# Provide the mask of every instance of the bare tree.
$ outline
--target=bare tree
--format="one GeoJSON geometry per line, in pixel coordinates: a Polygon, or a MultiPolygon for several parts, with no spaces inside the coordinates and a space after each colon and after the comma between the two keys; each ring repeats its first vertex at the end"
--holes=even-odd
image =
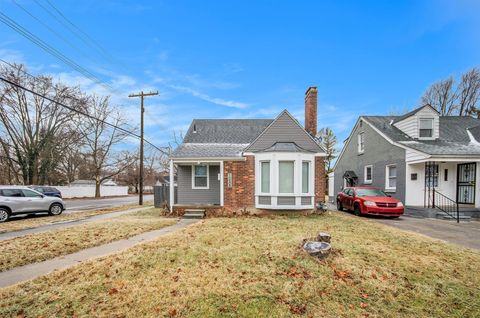
{"type": "Polygon", "coordinates": [[[474,68],[466,73],[462,74],[461,81],[458,87],[458,91],[459,115],[462,116],[468,115],[472,115],[476,114],[478,117],[480,94],[480,72],[479,68],[474,68]]]}
{"type": "Polygon", "coordinates": [[[447,78],[449,79],[439,81],[430,86],[425,93],[422,98],[422,105],[430,105],[439,111],[442,116],[447,116],[453,114],[457,108],[457,104],[456,106],[455,103],[457,96],[455,91],[453,87],[454,81],[453,77],[447,78]]]}
{"type": "Polygon", "coordinates": [[[31,94],[23,89],[5,82],[0,83],[1,106],[0,111],[0,142],[9,170],[17,175],[15,182],[26,184],[34,184],[46,182],[48,176],[53,176],[63,147],[73,142],[75,112],[60,105],[67,104],[74,109],[82,108],[80,89],[69,87],[53,82],[52,78],[47,76],[31,77],[25,74],[25,66],[16,64],[12,67],[0,66],[0,74],[11,82],[21,85],[51,99],[31,94]]]}
{"type": "Polygon", "coordinates": [[[102,182],[119,174],[132,165],[135,161],[136,156],[128,152],[116,152],[114,147],[125,141],[128,134],[117,128],[124,126],[125,122],[118,110],[109,104],[109,97],[94,96],[90,97],[88,104],[89,113],[93,118],[89,117],[85,118],[82,130],[87,150],[86,155],[91,165],[90,174],[95,180],[95,197],[101,197],[100,188],[102,182]],[[107,121],[115,126],[112,127],[106,124],[107,121]]]}
{"type": "Polygon", "coordinates": [[[457,86],[455,86],[455,81],[453,77],[439,81],[431,85],[424,94],[421,100],[422,105],[428,104],[437,109],[442,116],[458,115],[461,116],[469,116],[473,115],[480,116],[479,106],[480,96],[480,70],[476,67],[465,73],[463,73],[457,86]]]}

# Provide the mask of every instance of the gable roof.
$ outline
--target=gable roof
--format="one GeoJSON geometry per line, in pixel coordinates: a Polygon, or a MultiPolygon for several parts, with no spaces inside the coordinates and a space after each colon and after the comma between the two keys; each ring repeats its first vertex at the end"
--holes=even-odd
{"type": "Polygon", "coordinates": [[[390,123],[395,120],[399,116],[363,116],[364,119],[391,140],[412,149],[431,155],[480,155],[480,146],[472,142],[466,129],[471,128],[473,129],[472,135],[480,132],[480,119],[464,116],[439,116],[439,138],[434,140],[421,140],[410,137],[404,133],[399,129],[390,123]]]}
{"type": "Polygon", "coordinates": [[[245,152],[252,151],[261,151],[271,147],[275,142],[294,142],[302,148],[316,152],[326,152],[324,148],[320,144],[317,139],[310,135],[300,123],[285,109],[278,115],[276,119],[271,122],[258,136],[255,140],[254,139],[245,150],[245,152]],[[268,134],[275,136],[275,140],[268,142],[266,146],[259,146],[263,138],[264,140],[268,134]],[[288,128],[292,128],[293,130],[288,131],[286,136],[280,136],[285,133],[288,128]]]}
{"type": "Polygon", "coordinates": [[[440,115],[440,114],[435,108],[428,104],[421,106],[403,115],[399,116],[393,116],[391,117],[395,117],[394,122],[395,123],[397,123],[401,121],[414,115],[418,112],[426,107],[430,108],[438,114],[440,115]]]}

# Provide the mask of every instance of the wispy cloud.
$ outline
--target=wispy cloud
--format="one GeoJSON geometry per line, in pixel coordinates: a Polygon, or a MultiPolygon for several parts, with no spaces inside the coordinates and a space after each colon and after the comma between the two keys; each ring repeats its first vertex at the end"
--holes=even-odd
{"type": "Polygon", "coordinates": [[[221,98],[213,97],[194,89],[188,87],[176,85],[169,85],[169,87],[178,91],[184,92],[208,102],[218,105],[234,108],[241,108],[241,109],[245,108],[249,106],[247,103],[239,102],[240,101],[226,100],[221,98]]]}

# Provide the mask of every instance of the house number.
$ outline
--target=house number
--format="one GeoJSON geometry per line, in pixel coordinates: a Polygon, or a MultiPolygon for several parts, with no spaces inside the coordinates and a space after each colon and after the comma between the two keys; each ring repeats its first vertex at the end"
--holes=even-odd
{"type": "Polygon", "coordinates": [[[227,186],[228,188],[232,188],[232,183],[233,185],[232,178],[232,173],[228,173],[227,176],[227,186]]]}

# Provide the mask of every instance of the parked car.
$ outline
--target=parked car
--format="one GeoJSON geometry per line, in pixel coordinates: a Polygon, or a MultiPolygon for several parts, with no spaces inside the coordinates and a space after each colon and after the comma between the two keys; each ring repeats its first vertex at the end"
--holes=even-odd
{"type": "Polygon", "coordinates": [[[393,217],[398,217],[404,213],[404,207],[401,201],[391,197],[381,190],[373,187],[348,187],[337,194],[337,209],[341,211],[345,209],[353,211],[355,215],[359,216],[363,214],[388,216],[393,217]]]}
{"type": "Polygon", "coordinates": [[[60,215],[65,209],[65,205],[62,199],[60,198],[48,196],[27,187],[19,186],[0,186],[0,222],[5,222],[13,215],[20,214],[43,213],[47,212],[50,215],[60,215]]]}
{"type": "Polygon", "coordinates": [[[62,196],[61,191],[53,187],[47,186],[30,186],[30,188],[43,194],[47,196],[53,196],[55,197],[62,198],[62,196]]]}

